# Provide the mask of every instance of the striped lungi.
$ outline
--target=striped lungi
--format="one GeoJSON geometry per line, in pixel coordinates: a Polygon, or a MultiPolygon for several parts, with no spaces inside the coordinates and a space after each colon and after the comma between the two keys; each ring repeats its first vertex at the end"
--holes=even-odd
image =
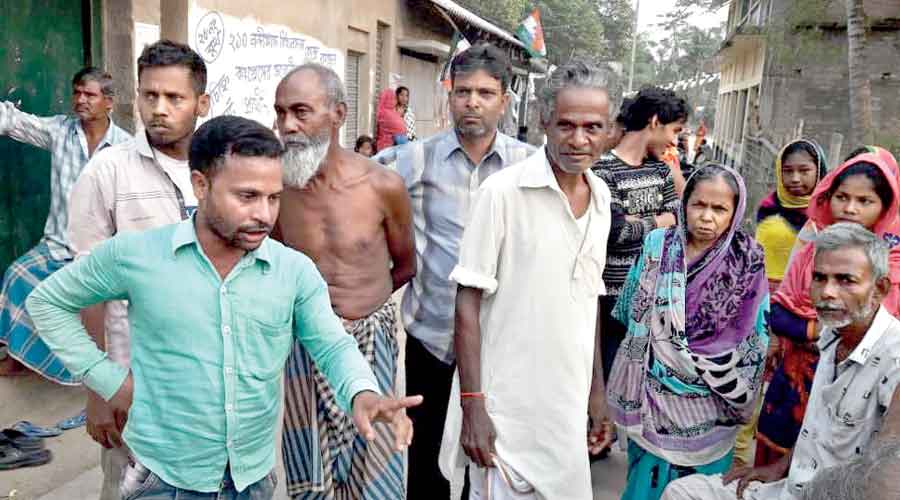
{"type": "Polygon", "coordinates": [[[0,293],[0,344],[6,344],[8,354],[32,370],[55,382],[66,385],[78,385],[82,382],[72,375],[38,335],[25,306],[25,300],[39,283],[70,262],[52,259],[48,246],[42,242],[15,260],[5,272],[0,293]]]}
{"type": "MultiPolygon", "coordinates": [[[[351,416],[343,412],[338,405],[332,388],[299,342],[295,341],[286,368],[283,449],[288,494],[295,500],[393,500],[405,498],[404,469],[401,453],[394,451],[394,435],[388,423],[375,423],[376,439],[370,443],[357,432],[351,416]]],[[[354,321],[344,320],[344,327],[357,341],[360,350],[374,371],[383,395],[393,396],[398,350],[394,329],[398,316],[394,302],[390,300],[368,317],[354,321]]]]}

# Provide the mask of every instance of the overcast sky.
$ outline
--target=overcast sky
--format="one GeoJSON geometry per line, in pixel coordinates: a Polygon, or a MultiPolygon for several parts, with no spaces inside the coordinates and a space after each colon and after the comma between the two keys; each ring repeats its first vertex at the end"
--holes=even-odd
{"type": "MultiPolygon", "coordinates": [[[[662,32],[655,24],[662,20],[657,16],[667,13],[673,9],[677,0],[640,0],[640,7],[638,23],[640,32],[648,32],[651,34],[650,38],[657,40],[665,36],[665,32],[662,32]]],[[[714,13],[705,12],[699,15],[695,15],[689,19],[690,23],[702,28],[712,28],[720,25],[727,20],[728,8],[727,4],[714,13]]],[[[632,0],[632,5],[635,5],[635,0],[632,0]]]]}

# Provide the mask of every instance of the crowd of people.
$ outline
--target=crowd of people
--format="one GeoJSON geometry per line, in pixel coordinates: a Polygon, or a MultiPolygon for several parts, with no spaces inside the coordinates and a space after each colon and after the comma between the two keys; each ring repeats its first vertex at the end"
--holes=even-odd
{"type": "MultiPolygon", "coordinates": [[[[276,434],[280,427],[287,493],[292,499],[447,499],[453,479],[464,477],[464,495],[473,500],[590,500],[590,462],[618,446],[628,454],[625,500],[874,498],[897,491],[890,479],[900,463],[900,416],[891,409],[900,375],[900,172],[892,154],[876,146],[861,147],[830,173],[823,149],[807,138],[786,144],[771,169],[776,190],[758,206],[754,235],[743,224],[749,196],[739,171],[711,160],[702,124],[692,153],[681,138],[691,116],[689,103],[671,91],[649,86],[621,103],[613,103],[605,71],[576,59],[554,70],[536,96],[546,143],[539,149],[499,132],[513,72],[503,50],[480,42],[453,58],[448,103],[454,127],[429,137],[416,138],[408,88],[386,89],[379,99],[375,137],[361,136],[351,152],[338,142],[348,111],[341,77],[320,64],[299,65],[281,80],[275,94],[276,131],[241,116],[219,116],[195,126],[209,112],[205,63],[190,47],[163,39],[145,48],[138,60],[137,102],[143,129],[132,139],[109,119],[115,95],[112,76],[93,67],[80,71],[72,81],[74,116],[40,118],[0,102],[0,134],[52,151],[51,205],[43,240],[7,269],[0,294],[0,341],[9,351],[0,368],[5,376],[33,371],[61,384],[87,386],[87,431],[101,447],[102,499],[271,499],[275,493],[276,434]],[[399,364],[398,330],[406,331],[405,364],[399,364]],[[395,383],[405,369],[406,397],[395,383]],[[403,288],[399,309],[391,296],[403,288]]],[[[0,450],[5,466],[37,465],[35,457],[3,433],[0,450]]]]}

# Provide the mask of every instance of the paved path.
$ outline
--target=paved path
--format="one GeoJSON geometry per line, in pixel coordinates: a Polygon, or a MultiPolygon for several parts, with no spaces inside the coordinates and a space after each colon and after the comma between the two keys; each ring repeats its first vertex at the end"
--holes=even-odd
{"type": "MultiPolygon", "coordinates": [[[[54,453],[54,460],[43,466],[0,472],[0,500],[16,489],[14,500],[92,500],[98,497],[102,474],[99,467],[99,449],[88,436],[83,427],[66,432],[62,436],[48,439],[46,445],[54,453]]],[[[28,376],[11,379],[0,378],[0,426],[7,427],[19,420],[28,420],[39,425],[48,426],[78,413],[84,405],[84,389],[59,386],[36,376],[28,376]]],[[[594,500],[617,500],[624,482],[625,466],[624,454],[616,452],[609,459],[593,464],[594,500]]],[[[281,490],[276,500],[286,500],[285,492],[281,490]]],[[[283,478],[283,473],[279,470],[279,477],[283,478]]]]}

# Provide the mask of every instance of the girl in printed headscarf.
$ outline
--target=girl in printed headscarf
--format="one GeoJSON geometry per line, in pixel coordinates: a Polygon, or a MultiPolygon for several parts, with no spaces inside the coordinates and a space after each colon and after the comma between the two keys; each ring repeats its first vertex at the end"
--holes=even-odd
{"type": "MultiPolygon", "coordinates": [[[[778,335],[782,358],[765,395],[757,435],[756,466],[768,465],[780,459],[793,448],[801,427],[818,358],[818,352],[815,346],[819,330],[813,305],[809,296],[815,247],[808,242],[792,258],[778,291],[772,296],[772,332],[778,335]]],[[[897,163],[889,152],[879,148],[873,153],[866,153],[853,157],[823,178],[813,193],[808,213],[810,221],[815,228],[822,229],[836,222],[852,222],[860,224],[881,237],[891,246],[889,276],[892,283],[891,291],[882,304],[893,315],[900,313],[900,244],[900,222],[898,218],[898,202],[900,198],[897,163]]]]}
{"type": "Polygon", "coordinates": [[[385,89],[380,95],[376,117],[376,149],[379,151],[395,145],[398,138],[403,138],[402,142],[406,142],[407,131],[403,116],[397,110],[397,100],[396,91],[389,89],[385,89]]]}
{"type": "Polygon", "coordinates": [[[770,289],[773,293],[783,278],[791,252],[799,232],[807,222],[806,210],[809,205],[812,193],[817,184],[826,174],[826,160],[824,152],[818,144],[809,140],[799,140],[790,143],[784,147],[775,162],[776,190],[761,202],[756,215],[757,224],[756,239],[765,251],[766,273],[770,283],[770,289]]]}
{"type": "Polygon", "coordinates": [[[769,300],[762,248],[740,228],[747,197],[742,177],[729,167],[710,163],[698,168],[686,183],[677,226],[654,230],[645,239],[640,259],[633,265],[613,315],[627,327],[627,335],[617,353],[609,381],[608,402],[613,418],[628,440],[628,482],[622,500],[657,500],[670,482],[693,473],[713,474],[726,472],[730,466],[737,427],[750,419],[755,405],[768,339],[766,322],[769,300]]]}

